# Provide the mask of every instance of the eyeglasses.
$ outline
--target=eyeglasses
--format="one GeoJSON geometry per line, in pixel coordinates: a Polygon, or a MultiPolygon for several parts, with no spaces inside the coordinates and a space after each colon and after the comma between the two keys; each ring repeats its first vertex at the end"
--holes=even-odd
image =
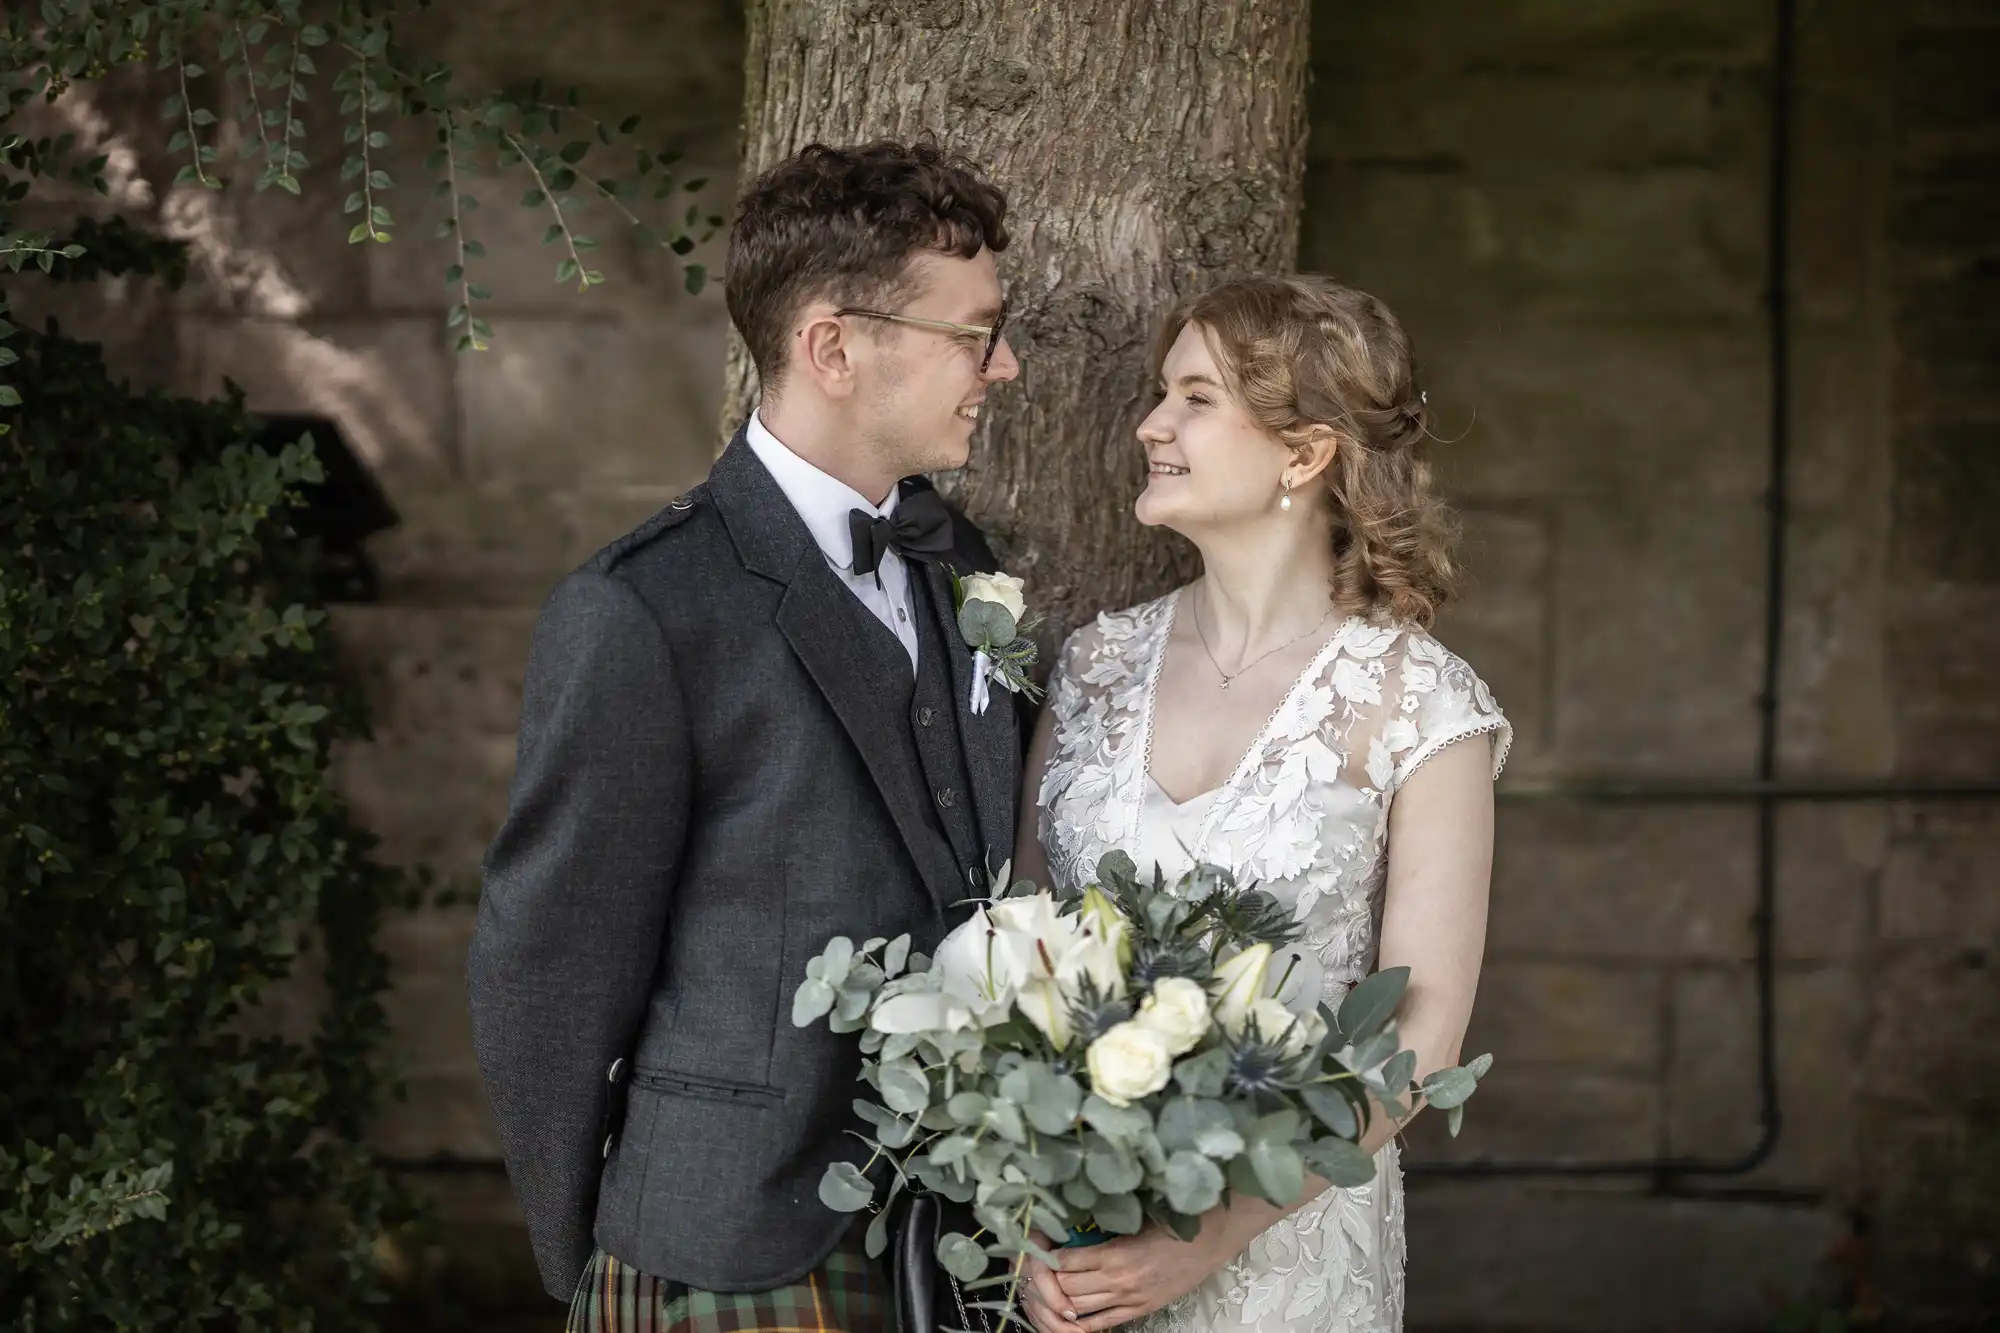
{"type": "Polygon", "coordinates": [[[1000,342],[1007,317],[1007,309],[1004,301],[995,322],[990,326],[953,323],[861,308],[844,308],[834,311],[839,316],[861,316],[964,336],[984,338],[984,349],[979,365],[979,374],[985,374],[1000,342]]]}

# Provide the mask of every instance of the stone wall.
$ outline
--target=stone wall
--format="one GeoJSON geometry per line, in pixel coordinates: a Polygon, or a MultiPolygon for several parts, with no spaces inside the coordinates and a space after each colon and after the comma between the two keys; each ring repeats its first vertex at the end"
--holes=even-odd
{"type": "MultiPolygon", "coordinates": [[[[1590,7],[1440,3],[1344,12],[1319,26],[1303,262],[1380,293],[1406,317],[1426,362],[1447,487],[1464,508],[1475,590],[1441,632],[1487,674],[1521,731],[1501,810],[1489,960],[1470,1046],[1503,1054],[1457,1143],[1419,1123],[1412,1163],[1742,1159],[1759,1139],[1753,951],[1758,819],[1755,803],[1558,799],[1595,782],[1742,781],[1756,776],[1765,619],[1772,372],[1766,296],[1774,6],[1638,0],[1590,7]]],[[[1781,779],[1990,777],[1999,753],[1983,674],[1993,577],[1993,130],[1991,7],[1800,5],[1789,200],[1791,433],[1778,759],[1781,779]]],[[[1994,1161],[1973,1135],[1991,1066],[1992,822],[1989,803],[1789,801],[1778,809],[1776,1032],[1782,1129],[1771,1155],[1747,1173],[1420,1179],[1411,1202],[1411,1321],[1434,1326],[1598,1329],[1753,1328],[1854,1261],[1845,1215],[1875,1219],[1875,1265],[1898,1313],[1911,1308],[1910,1253],[1960,1281],[1991,1253],[1992,1213],[1936,1204],[1939,1171],[1994,1161]]]]}
{"type": "MultiPolygon", "coordinates": [[[[1748,782],[1758,767],[1772,390],[1767,229],[1774,4],[1636,0],[1564,7],[1519,0],[1418,0],[1399,6],[1320,7],[1303,262],[1379,293],[1405,317],[1423,355],[1445,485],[1464,510],[1474,587],[1441,630],[1488,677],[1518,728],[1503,797],[1488,966],[1471,1044],[1502,1057],[1456,1143],[1420,1121],[1408,1157],[1418,1171],[1472,1161],[1739,1159],[1758,1141],[1753,952],[1759,814],[1745,801],[1610,801],[1577,794],[1595,782],[1748,782]]],[[[339,611],[340,630],[377,711],[376,741],[341,756],[344,785],[393,858],[468,877],[503,811],[522,667],[535,608],[555,578],[703,472],[721,386],[721,302],[682,293],[677,265],[606,238],[607,290],[563,292],[517,181],[488,189],[495,349],[454,354],[428,190],[401,189],[395,245],[346,247],[333,142],[301,203],[237,189],[215,200],[165,188],[175,168],[152,137],[156,88],[108,85],[87,112],[125,147],[122,204],[197,239],[197,284],[172,301],[112,289],[63,307],[140,380],[211,392],[229,375],[260,409],[332,414],[387,485],[403,523],[374,543],[384,599],[339,611]]],[[[1994,772],[2000,726],[1986,665],[2000,646],[2000,543],[1993,538],[1995,105],[1987,77],[2000,47],[1990,5],[1822,0],[1800,5],[1790,209],[1791,444],[1777,759],[1784,778],[1976,778],[1994,772]]],[[[1777,1028],[1783,1129],[1772,1155],[1748,1173],[1417,1179],[1411,1198],[1412,1325],[1589,1332],[1755,1328],[1823,1281],[1861,1215],[1893,1297],[1966,1290],[1992,1232],[1992,1102],[1996,828],[1987,803],[1788,800],[1777,809],[1777,1028]]],[[[474,80],[544,75],[684,149],[727,198],[740,91],[741,12],[730,0],[592,6],[588,24],[517,0],[460,0],[422,38],[474,80]]],[[[469,1056],[460,969],[471,915],[456,908],[401,922],[386,936],[413,1096],[380,1127],[382,1151],[425,1168],[450,1225],[430,1286],[451,1293],[438,1329],[538,1299],[469,1056]]],[[[414,183],[421,149],[399,143],[390,169],[414,183]]]]}

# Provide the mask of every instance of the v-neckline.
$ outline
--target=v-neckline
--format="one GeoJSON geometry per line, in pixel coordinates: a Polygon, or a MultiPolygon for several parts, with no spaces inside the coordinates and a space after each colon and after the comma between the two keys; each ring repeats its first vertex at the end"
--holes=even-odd
{"type": "Polygon", "coordinates": [[[1229,803],[1244,777],[1252,771],[1268,746],[1274,726],[1306,684],[1320,674],[1347,635],[1356,616],[1342,620],[1284,692],[1227,778],[1221,783],[1180,802],[1152,775],[1152,750],[1155,733],[1158,688],[1185,586],[1171,593],[1166,619],[1158,639],[1146,683],[1138,748],[1142,794],[1135,807],[1143,810],[1143,786],[1149,782],[1178,811],[1212,794],[1194,849],[1198,854],[1219,811],[1229,803]]]}

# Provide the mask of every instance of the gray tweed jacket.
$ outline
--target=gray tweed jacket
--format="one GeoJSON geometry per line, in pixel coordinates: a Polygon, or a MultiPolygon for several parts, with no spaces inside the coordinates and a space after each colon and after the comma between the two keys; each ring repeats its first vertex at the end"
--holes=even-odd
{"type": "MultiPolygon", "coordinates": [[[[911,935],[917,949],[932,948],[969,894],[965,872],[926,821],[930,793],[882,693],[866,635],[888,636],[832,572],[804,524],[739,433],[704,484],[572,573],[549,597],[533,637],[509,812],[490,850],[467,974],[475,1046],[506,1159],[548,1291],[567,1300],[596,1244],[644,1272],[714,1291],[759,1291],[798,1279],[831,1251],[847,1221],[816,1199],[824,1166],[852,1150],[858,1055],[852,1038],[790,1024],[792,994],[828,938],[911,935]]],[[[947,656],[978,834],[992,870],[1012,849],[1022,745],[1021,718],[1003,695],[982,716],[969,713],[971,658],[950,623],[950,587],[937,567],[912,564],[940,612],[922,647],[947,656]]],[[[961,573],[995,568],[983,537],[956,515],[954,565],[961,573]]]]}

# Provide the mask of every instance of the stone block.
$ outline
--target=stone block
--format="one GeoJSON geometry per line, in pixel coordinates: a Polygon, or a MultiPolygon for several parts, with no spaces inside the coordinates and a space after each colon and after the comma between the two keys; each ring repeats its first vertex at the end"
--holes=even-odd
{"type": "Polygon", "coordinates": [[[1897,353],[1895,388],[1899,415],[1942,420],[1988,418],[2000,410],[2000,389],[1991,370],[2000,355],[2000,322],[1993,313],[2000,300],[2000,266],[1969,263],[1909,277],[1897,284],[1895,326],[1897,353]]]}
{"type": "Polygon", "coordinates": [[[1431,447],[1447,494],[1470,503],[1544,505],[1557,497],[1648,506],[1667,499],[1749,501],[1761,497],[1768,474],[1769,363],[1762,333],[1752,324],[1731,321],[1669,328],[1636,320],[1494,315],[1491,307],[1430,304],[1441,283],[1420,287],[1420,300],[1402,312],[1416,345],[1439,439],[1431,447]]]}
{"type": "Polygon", "coordinates": [[[1457,0],[1422,0],[1396,9],[1339,9],[1337,21],[1313,24],[1313,63],[1323,79],[1399,68],[1412,80],[1503,70],[1534,72],[1583,67],[1607,74],[1756,66],[1768,58],[1772,29],[1764,12],[1718,0],[1624,0],[1580,6],[1553,0],[1512,0],[1472,6],[1457,0]]]}
{"type": "Polygon", "coordinates": [[[348,662],[365,686],[376,736],[404,738],[512,735],[518,725],[521,683],[534,625],[533,612],[370,605],[333,607],[334,624],[348,662]]]}
{"type": "Polygon", "coordinates": [[[1883,629],[1890,594],[1883,581],[1884,554],[1890,537],[1893,457],[1881,444],[1889,429],[1889,370],[1886,344],[1878,335],[1842,324],[1807,324],[1794,330],[1790,495],[1787,548],[1785,633],[1781,664],[1781,767],[1786,773],[1880,773],[1890,768],[1894,750],[1889,641],[1883,629]]]}
{"type": "Polygon", "coordinates": [[[1600,67],[1573,66],[1558,70],[1487,69],[1425,84],[1422,96],[1411,97],[1408,70],[1400,64],[1387,64],[1316,84],[1309,99],[1308,159],[1314,164],[1400,167],[1414,171],[1464,170],[1477,175],[1553,180],[1598,169],[1637,171],[1739,162],[1755,145],[1768,119],[1767,104],[1749,80],[1698,68],[1608,77],[1600,67]]]}
{"type": "Polygon", "coordinates": [[[391,967],[391,987],[382,999],[395,1035],[391,1045],[412,1072],[427,1075],[476,1073],[465,984],[465,960],[473,930],[475,912],[463,907],[406,912],[385,920],[377,941],[391,967]]]}
{"type": "MultiPolygon", "coordinates": [[[[1867,999],[1860,977],[1850,969],[1837,967],[1785,972],[1777,980],[1775,1025],[1781,1129],[1775,1152],[1754,1172],[1744,1177],[1688,1178],[1690,1188],[1738,1189],[1746,1185],[1803,1189],[1830,1187],[1851,1198],[1859,1183],[1853,1171],[1858,1137],[1859,1054],[1866,1041],[1867,999]]],[[[1666,1093],[1670,1150],[1674,1155],[1729,1162],[1747,1153],[1760,1137],[1755,986],[1749,968],[1688,970],[1673,985],[1673,1053],[1666,1093]]]]}
{"type": "Polygon", "coordinates": [[[1898,137],[1916,137],[1935,130],[1952,131],[1975,127],[1989,130],[2000,123],[2000,92],[1991,73],[2000,60],[2000,28],[1951,27],[1927,28],[1907,28],[1896,52],[1897,66],[1895,97],[1898,137]]]}
{"type": "Polygon", "coordinates": [[[1466,1060],[1488,1051],[1509,1068],[1537,1066],[1529,1078],[1543,1077],[1543,1065],[1651,1076],[1659,1071],[1662,1051],[1663,973],[1646,965],[1523,961],[1502,957],[1482,971],[1473,1017],[1462,1049],[1466,1060]]]}
{"type": "Polygon", "coordinates": [[[1967,583],[2000,583],[2000,534],[1994,533],[1993,514],[2000,509],[2000,422],[1977,420],[1903,424],[1896,433],[1896,517],[1894,564],[1900,576],[1967,583]]]}
{"type": "Polygon", "coordinates": [[[1548,651],[1550,539],[1545,521],[1536,513],[1473,508],[1464,511],[1462,553],[1467,573],[1465,594],[1445,611],[1437,630],[1442,640],[1465,658],[1491,687],[1516,731],[1508,763],[1512,773],[1536,773],[1548,747],[1550,665],[1548,651]]]}
{"type": "Polygon", "coordinates": [[[1868,960],[1873,938],[1872,914],[1878,887],[1891,856],[1888,813],[1879,804],[1845,803],[1786,803],[1777,812],[1776,926],[1779,957],[1786,962],[1862,964],[1868,960]]]}
{"type": "Polygon", "coordinates": [[[1596,803],[1525,797],[1500,803],[1488,945],[1495,959],[1522,956],[1576,960],[1747,960],[1751,951],[1750,915],[1754,905],[1754,810],[1729,806],[1596,803]]]}
{"type": "Polygon", "coordinates": [[[1496,1052],[1496,1065],[1467,1107],[1461,1135],[1449,1138],[1445,1116],[1430,1112],[1418,1117],[1406,1133],[1410,1162],[1446,1163],[1476,1160],[1549,1162],[1647,1159],[1659,1152],[1662,1132],[1660,1091],[1655,1077],[1631,1077],[1508,1063],[1505,1052],[1496,1052]]]}
{"type": "Polygon", "coordinates": [[[585,492],[553,489],[530,491],[494,486],[459,485],[409,497],[400,527],[379,535],[369,546],[385,583],[385,600],[408,606],[537,609],[556,582],[607,543],[635,527],[669,503],[684,487],[585,492]]]}
{"type": "Polygon", "coordinates": [[[182,388],[201,397],[221,395],[225,377],[243,388],[251,412],[316,414],[335,421],[356,457],[375,473],[399,511],[411,490],[433,486],[455,471],[457,427],[449,359],[439,321],[425,318],[330,321],[303,326],[280,321],[220,321],[185,317],[180,325],[182,388]]]}
{"type": "Polygon", "coordinates": [[[1994,983],[1994,950],[1986,940],[1967,940],[1907,945],[1888,950],[1869,978],[1874,1017],[1863,1052],[1864,1088],[1871,1101],[1924,1114],[1941,1114],[1970,1123],[1975,1116],[1992,1116],[2000,1105],[2000,987],[1994,983]]]}
{"type": "Polygon", "coordinates": [[[1758,503],[1680,500],[1633,488],[1618,497],[1566,502],[1559,513],[1555,590],[1555,755],[1571,771],[1713,777],[1750,774],[1758,745],[1757,699],[1763,670],[1767,520],[1758,503]]]}
{"type": "Polygon", "coordinates": [[[1962,810],[1949,825],[1929,820],[1899,834],[1888,844],[1879,902],[1879,931],[1887,941],[1992,949],[2000,946],[2000,813],[1988,802],[1962,810]]]}
{"type": "Polygon", "coordinates": [[[369,1141],[376,1151],[394,1159],[419,1159],[445,1153],[464,1158],[484,1159],[497,1158],[500,1150],[484,1091],[475,1072],[468,1070],[451,1072],[411,1073],[407,1078],[409,1097],[388,1107],[369,1132],[369,1141]]]}
{"type": "Polygon", "coordinates": [[[720,407],[721,309],[712,302],[690,302],[677,314],[628,323],[517,320],[497,326],[494,348],[460,362],[458,385],[470,473],[478,483],[520,489],[559,488],[593,492],[639,487],[670,494],[700,481],[711,463],[714,422],[720,407]]]}
{"type": "Polygon", "coordinates": [[[1409,1195],[1408,1327],[1419,1329],[1517,1329],[1548,1333],[1682,1333],[1765,1328],[1787,1302],[1819,1294],[1823,1263],[1844,1238],[1845,1226],[1835,1211],[1824,1207],[1560,1192],[1545,1185],[1475,1182],[1422,1186],[1409,1195]]]}
{"type": "Polygon", "coordinates": [[[1763,283],[1762,173],[1686,167],[1636,172],[1584,172],[1542,180],[1326,165],[1308,179],[1301,227],[1302,267],[1334,275],[1374,292],[1398,308],[1419,300],[1445,298],[1461,309],[1508,313],[1524,328],[1551,316],[1591,316],[1755,319],[1763,283]]]}
{"type": "Polygon", "coordinates": [[[1891,704],[1897,723],[1896,772],[1915,778],[1980,780],[1992,778],[1994,754],[2000,753],[2000,697],[1991,688],[1992,665],[2000,648],[2000,588],[1963,584],[1920,585],[1898,587],[1890,602],[1888,633],[1892,642],[1920,649],[1899,656],[1891,704]]]}
{"type": "Polygon", "coordinates": [[[376,853],[385,862],[410,867],[427,866],[442,879],[473,875],[506,810],[506,794],[513,768],[515,740],[512,734],[387,736],[373,742],[345,745],[336,752],[334,774],[339,787],[361,823],[382,841],[376,853]]]}
{"type": "Polygon", "coordinates": [[[645,116],[642,136],[661,149],[695,133],[733,135],[741,115],[744,25],[741,7],[726,0],[691,0],[671,5],[613,5],[583,21],[572,13],[525,0],[480,0],[432,8],[407,26],[411,48],[451,65],[466,88],[522,87],[541,79],[555,101],[572,84],[581,90],[585,110],[615,124],[631,113],[645,116]]]}

